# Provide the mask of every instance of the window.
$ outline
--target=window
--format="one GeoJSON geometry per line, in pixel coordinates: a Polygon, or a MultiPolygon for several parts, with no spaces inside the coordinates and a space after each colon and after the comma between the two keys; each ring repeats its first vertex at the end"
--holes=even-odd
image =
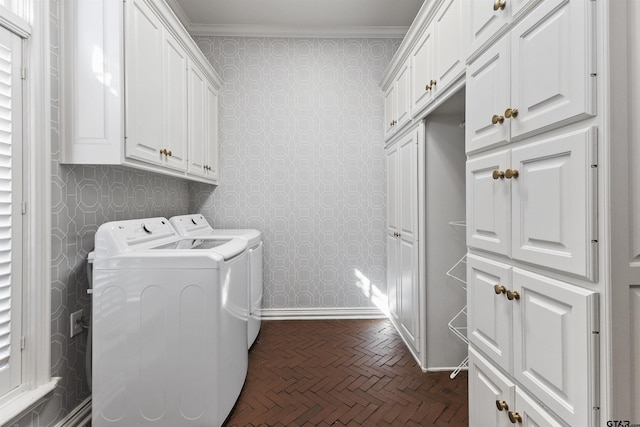
{"type": "Polygon", "coordinates": [[[0,426],[17,417],[54,389],[57,381],[51,379],[50,343],[51,211],[50,205],[51,191],[51,125],[49,1],[35,0],[0,0],[0,426]],[[28,261],[20,264],[21,258],[28,261]]]}
{"type": "Polygon", "coordinates": [[[17,35],[0,26],[0,397],[21,385],[22,294],[22,244],[23,238],[22,221],[22,87],[22,39],[17,35]]]}

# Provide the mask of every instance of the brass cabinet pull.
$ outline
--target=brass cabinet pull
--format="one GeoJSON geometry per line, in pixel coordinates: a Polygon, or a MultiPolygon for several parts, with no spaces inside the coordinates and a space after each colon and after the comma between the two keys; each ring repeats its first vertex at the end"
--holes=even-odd
{"type": "Polygon", "coordinates": [[[434,80],[430,80],[430,87],[436,86],[437,82],[434,80]]]}
{"type": "Polygon", "coordinates": [[[428,83],[425,87],[425,90],[428,91],[432,88],[431,87],[428,83]]]}
{"type": "Polygon", "coordinates": [[[500,123],[501,125],[504,121],[504,116],[500,115],[493,115],[491,120],[493,125],[500,123]]]}
{"type": "Polygon", "coordinates": [[[497,0],[494,2],[493,9],[495,11],[499,10],[504,10],[506,5],[506,0],[497,0]]]}
{"type": "Polygon", "coordinates": [[[507,299],[511,301],[515,299],[515,300],[519,300],[520,298],[520,294],[516,291],[509,290],[506,292],[507,298],[507,299]]]}
{"type": "Polygon", "coordinates": [[[505,176],[507,179],[518,178],[519,174],[519,171],[514,169],[506,169],[505,174],[505,176]]]}
{"type": "Polygon", "coordinates": [[[172,152],[169,150],[167,151],[166,152],[167,157],[168,156],[172,156],[172,152]]]}
{"type": "Polygon", "coordinates": [[[507,108],[505,111],[504,116],[507,118],[516,118],[518,115],[518,111],[517,109],[507,108]]]}
{"type": "MultiPolygon", "coordinates": [[[[499,295],[500,294],[506,294],[507,292],[507,290],[505,286],[499,284],[495,284],[497,285],[494,285],[494,292],[499,295]]],[[[507,407],[506,409],[508,409],[507,407]]]]}
{"type": "Polygon", "coordinates": [[[163,155],[167,155],[167,150],[163,148],[159,150],[160,154],[163,155]]]}
{"type": "Polygon", "coordinates": [[[498,170],[494,170],[492,174],[493,179],[495,180],[499,179],[503,179],[505,176],[505,172],[498,170]]]}
{"type": "Polygon", "coordinates": [[[503,400],[496,400],[496,404],[498,411],[508,410],[508,403],[503,400]]]}
{"type": "Polygon", "coordinates": [[[522,423],[522,418],[520,414],[516,412],[510,412],[512,411],[508,412],[509,420],[513,423],[522,423]]]}

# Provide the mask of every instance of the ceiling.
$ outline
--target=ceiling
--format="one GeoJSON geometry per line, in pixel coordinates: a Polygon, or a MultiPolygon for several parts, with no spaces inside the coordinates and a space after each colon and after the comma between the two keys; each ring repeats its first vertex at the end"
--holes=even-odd
{"type": "Polygon", "coordinates": [[[188,31],[194,35],[273,36],[337,37],[403,37],[423,3],[424,0],[166,0],[188,31]]]}

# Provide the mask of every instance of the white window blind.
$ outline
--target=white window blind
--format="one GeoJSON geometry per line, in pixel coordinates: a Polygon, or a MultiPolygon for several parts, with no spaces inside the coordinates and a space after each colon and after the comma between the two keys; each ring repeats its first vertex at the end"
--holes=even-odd
{"type": "Polygon", "coordinates": [[[22,81],[21,76],[22,54],[21,39],[4,28],[0,28],[0,397],[21,384],[21,346],[22,290],[22,214],[21,210],[22,194],[22,121],[22,81]]]}

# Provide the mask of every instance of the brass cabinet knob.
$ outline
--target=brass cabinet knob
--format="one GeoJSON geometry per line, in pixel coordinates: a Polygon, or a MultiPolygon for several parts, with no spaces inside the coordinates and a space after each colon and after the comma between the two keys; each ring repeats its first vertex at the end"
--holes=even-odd
{"type": "Polygon", "coordinates": [[[508,301],[509,300],[519,300],[520,298],[520,294],[516,291],[508,290],[506,293],[508,301]]]}
{"type": "Polygon", "coordinates": [[[432,88],[431,87],[428,83],[425,87],[425,90],[428,91],[432,88]]]}
{"type": "Polygon", "coordinates": [[[522,418],[520,414],[516,412],[510,412],[512,411],[508,412],[509,420],[513,423],[522,423],[522,418]]]}
{"type": "Polygon", "coordinates": [[[495,180],[499,179],[503,179],[505,176],[505,172],[498,170],[494,170],[492,174],[493,179],[495,180]]]}
{"type": "Polygon", "coordinates": [[[172,152],[169,150],[167,151],[166,152],[167,157],[168,156],[172,156],[172,152]]]}
{"type": "Polygon", "coordinates": [[[507,108],[505,111],[504,116],[507,118],[516,118],[518,115],[518,111],[517,109],[507,108]]]}
{"type": "Polygon", "coordinates": [[[503,400],[496,400],[496,404],[498,411],[508,410],[508,403],[503,400]]]}
{"type": "Polygon", "coordinates": [[[159,150],[160,154],[165,155],[167,155],[167,150],[163,148],[159,150]]]}
{"type": "Polygon", "coordinates": [[[518,178],[519,174],[519,171],[514,169],[506,169],[505,174],[505,176],[507,179],[518,178]]]}
{"type": "Polygon", "coordinates": [[[493,115],[491,120],[493,125],[500,123],[501,125],[504,121],[504,116],[500,115],[493,115]]]}
{"type": "Polygon", "coordinates": [[[507,290],[505,286],[499,284],[495,284],[497,285],[494,285],[494,292],[499,295],[500,294],[506,294],[507,292],[507,290]]]}
{"type": "Polygon", "coordinates": [[[506,5],[506,0],[497,0],[494,2],[493,9],[495,11],[500,10],[504,10],[506,5]]]}
{"type": "Polygon", "coordinates": [[[436,86],[436,83],[438,83],[434,80],[430,80],[430,87],[436,86]]]}

